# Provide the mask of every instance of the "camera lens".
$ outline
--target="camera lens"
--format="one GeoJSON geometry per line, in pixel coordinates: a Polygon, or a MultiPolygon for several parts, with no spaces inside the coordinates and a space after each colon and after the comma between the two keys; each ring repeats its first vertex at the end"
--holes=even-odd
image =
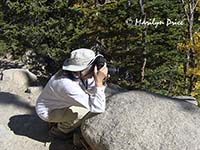
{"type": "MultiPolygon", "coordinates": [[[[104,65],[106,61],[106,59],[102,56],[98,56],[94,62],[94,65],[96,65],[98,70],[102,68],[104,65]]],[[[118,67],[111,66],[107,65],[108,69],[108,74],[113,75],[118,75],[120,71],[118,67]]]]}
{"type": "Polygon", "coordinates": [[[115,67],[108,66],[108,74],[113,75],[118,75],[120,71],[119,68],[115,67]]]}

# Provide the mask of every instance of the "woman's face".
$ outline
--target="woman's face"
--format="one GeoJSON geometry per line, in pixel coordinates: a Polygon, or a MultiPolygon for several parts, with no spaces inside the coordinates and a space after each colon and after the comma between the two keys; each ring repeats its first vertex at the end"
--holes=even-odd
{"type": "Polygon", "coordinates": [[[82,70],[80,74],[82,74],[80,76],[82,80],[84,80],[92,77],[94,73],[94,71],[93,66],[89,66],[89,67],[85,69],[83,71],[82,70]]]}

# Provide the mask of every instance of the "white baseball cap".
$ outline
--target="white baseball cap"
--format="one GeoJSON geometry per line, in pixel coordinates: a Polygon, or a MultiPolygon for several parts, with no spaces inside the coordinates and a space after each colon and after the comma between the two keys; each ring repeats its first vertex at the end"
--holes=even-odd
{"type": "Polygon", "coordinates": [[[64,70],[76,72],[81,71],[85,69],[92,64],[94,60],[95,60],[97,56],[95,56],[95,52],[93,50],[84,48],[79,48],[81,49],[77,49],[71,52],[71,54],[70,58],[69,58],[65,60],[63,65],[62,68],[64,70]]]}

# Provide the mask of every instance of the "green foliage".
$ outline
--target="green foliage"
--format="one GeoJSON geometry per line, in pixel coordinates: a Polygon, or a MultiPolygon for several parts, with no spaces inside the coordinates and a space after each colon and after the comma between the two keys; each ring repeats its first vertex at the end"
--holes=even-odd
{"type": "Polygon", "coordinates": [[[78,19],[79,14],[75,11],[70,9],[66,6],[68,2],[64,1],[60,1],[50,2],[45,0],[41,1],[32,1],[26,0],[24,1],[6,1],[1,5],[3,5],[4,19],[5,23],[3,26],[3,31],[4,31],[3,35],[6,40],[9,47],[13,52],[13,53],[18,55],[22,55],[26,50],[31,49],[39,54],[43,55],[47,55],[57,60],[63,59],[64,55],[69,52],[70,43],[68,39],[73,36],[73,30],[72,26],[74,26],[74,22],[76,22],[76,19],[71,20],[74,17],[78,19]]]}
{"type": "Polygon", "coordinates": [[[136,88],[157,92],[168,95],[176,95],[184,93],[183,80],[183,71],[180,66],[185,61],[184,56],[181,52],[177,51],[177,43],[180,42],[185,33],[186,25],[176,26],[166,26],[167,18],[176,21],[184,20],[184,13],[181,5],[179,1],[169,0],[165,1],[157,0],[146,1],[144,6],[147,20],[155,19],[166,23],[157,27],[149,25],[146,29],[144,25],[135,25],[136,19],[143,19],[138,1],[131,0],[131,5],[128,5],[127,0],[111,1],[113,2],[95,7],[93,0],[86,1],[80,0],[73,1],[63,0],[38,0],[34,1],[30,0],[3,0],[1,3],[1,17],[0,25],[3,31],[2,36],[3,41],[8,49],[12,50],[15,55],[20,56],[30,49],[43,56],[48,56],[60,63],[68,56],[71,50],[82,47],[93,48],[98,45],[99,51],[105,55],[110,65],[119,66],[122,71],[120,75],[111,78],[111,81],[131,89],[136,88]],[[144,81],[141,83],[141,69],[143,65],[144,58],[146,58],[145,74],[144,81]],[[147,35],[144,36],[144,30],[147,30],[147,35]]]}
{"type": "MultiPolygon", "coordinates": [[[[187,64],[188,62],[188,67],[189,68],[185,69],[185,75],[187,80],[188,78],[190,82],[188,83],[186,83],[186,85],[189,90],[190,94],[198,99],[199,107],[200,105],[200,93],[199,95],[200,87],[200,81],[199,83],[200,75],[200,56],[200,36],[199,29],[200,27],[199,22],[200,20],[198,19],[200,15],[200,2],[198,1],[190,1],[186,3],[188,4],[188,5],[193,2],[194,2],[198,5],[194,5],[197,6],[193,8],[194,14],[194,22],[192,22],[192,31],[188,29],[188,33],[192,32],[190,33],[192,34],[186,34],[184,39],[185,40],[180,43],[177,44],[179,49],[188,57],[187,64]],[[189,52],[190,54],[189,56],[189,52]]],[[[189,22],[188,25],[189,27],[189,22]]],[[[191,29],[191,26],[190,27],[191,29]]]]}
{"type": "Polygon", "coordinates": [[[131,60],[131,62],[136,61],[133,65],[134,67],[131,73],[134,81],[132,83],[127,85],[131,88],[135,88],[144,89],[164,94],[169,95],[175,95],[184,94],[185,91],[183,85],[183,70],[180,70],[179,67],[184,61],[184,56],[182,53],[178,52],[176,46],[177,42],[181,40],[184,35],[184,31],[186,27],[185,23],[181,26],[166,26],[167,19],[176,20],[183,20],[184,15],[182,9],[182,7],[179,2],[175,1],[171,1],[169,2],[157,0],[158,1],[152,0],[154,1],[149,1],[145,3],[145,8],[147,15],[147,21],[154,18],[158,21],[162,21],[166,24],[160,25],[156,28],[155,26],[148,26],[147,30],[146,43],[145,51],[147,60],[145,71],[145,80],[142,82],[139,81],[139,78],[143,61],[140,59],[144,57],[141,52],[142,47],[141,38],[135,40],[136,45],[133,46],[135,50],[132,50],[132,54],[136,56],[131,60]]]}
{"type": "Polygon", "coordinates": [[[0,53],[2,53],[6,51],[7,50],[7,46],[5,42],[2,40],[0,40],[0,53]]]}

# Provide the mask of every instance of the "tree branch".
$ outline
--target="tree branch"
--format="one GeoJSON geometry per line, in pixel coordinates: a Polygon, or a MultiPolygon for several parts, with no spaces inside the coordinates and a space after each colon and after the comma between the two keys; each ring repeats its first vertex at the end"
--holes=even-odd
{"type": "Polygon", "coordinates": [[[197,0],[196,3],[194,2],[195,3],[193,7],[193,13],[194,11],[197,6],[199,2],[199,0],[197,0]]]}
{"type": "Polygon", "coordinates": [[[144,10],[144,5],[143,0],[139,0],[140,8],[141,6],[141,11],[142,15],[145,15],[144,10]]]}
{"type": "Polygon", "coordinates": [[[185,0],[181,0],[183,5],[184,11],[187,18],[187,21],[190,22],[190,20],[187,8],[186,7],[185,0]]]}

